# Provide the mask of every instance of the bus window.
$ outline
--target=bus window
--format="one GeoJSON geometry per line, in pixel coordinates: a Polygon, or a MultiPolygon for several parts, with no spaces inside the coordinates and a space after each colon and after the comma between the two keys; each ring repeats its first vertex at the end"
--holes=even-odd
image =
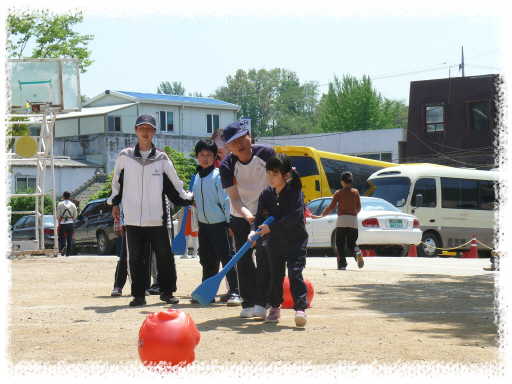
{"type": "Polygon", "coordinates": [[[411,207],[417,207],[416,200],[416,195],[420,193],[423,197],[423,207],[436,207],[436,184],[435,179],[431,178],[422,178],[416,181],[411,200],[411,207]]]}
{"type": "Polygon", "coordinates": [[[289,156],[293,167],[295,167],[301,178],[304,177],[316,175],[320,175],[316,161],[312,157],[306,156],[289,156]]]}
{"type": "Polygon", "coordinates": [[[320,159],[328,182],[329,188],[332,193],[342,188],[341,183],[341,174],[345,171],[352,172],[354,180],[353,187],[357,189],[360,193],[369,176],[383,168],[382,167],[374,166],[352,162],[338,160],[321,157],[320,159]]]}
{"type": "Polygon", "coordinates": [[[380,179],[375,178],[371,180],[368,180],[362,191],[362,195],[365,196],[380,198],[387,201],[396,207],[401,207],[405,205],[408,196],[411,183],[410,179],[406,177],[388,177],[380,179]]]}
{"type": "Polygon", "coordinates": [[[482,180],[478,182],[479,184],[479,190],[480,202],[479,209],[486,210],[493,210],[498,207],[497,200],[495,196],[494,183],[493,181],[482,181],[482,180]]]}
{"type": "Polygon", "coordinates": [[[441,178],[442,204],[443,208],[478,209],[478,195],[477,180],[449,178],[441,178]]]}

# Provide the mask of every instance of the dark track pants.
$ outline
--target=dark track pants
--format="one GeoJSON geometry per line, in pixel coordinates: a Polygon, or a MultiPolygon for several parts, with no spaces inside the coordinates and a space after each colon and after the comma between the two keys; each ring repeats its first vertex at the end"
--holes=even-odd
{"type": "Polygon", "coordinates": [[[279,307],[283,301],[283,284],[285,276],[285,270],[287,265],[291,294],[294,304],[293,308],[296,310],[300,309],[304,310],[308,307],[307,294],[307,286],[304,280],[302,273],[306,263],[306,254],[301,255],[288,253],[284,254],[268,255],[271,274],[269,292],[269,302],[272,307],[279,307]]]}
{"type": "MultiPolygon", "coordinates": [[[[231,238],[228,233],[228,224],[224,222],[212,224],[207,224],[199,222],[199,231],[198,235],[199,247],[201,251],[199,255],[199,259],[203,269],[202,282],[215,275],[219,272],[219,260],[224,266],[232,259],[232,253],[231,238]]],[[[235,266],[226,275],[231,292],[238,293],[238,284],[235,266]]]]}
{"type": "Polygon", "coordinates": [[[67,241],[66,256],[70,256],[71,252],[72,244],[73,233],[74,227],[73,223],[69,223],[67,224],[60,224],[59,228],[58,239],[59,245],[61,249],[62,250],[66,244],[66,239],[67,241]]]}
{"type": "Polygon", "coordinates": [[[345,246],[347,246],[349,251],[351,252],[353,257],[360,250],[356,244],[358,237],[358,229],[349,227],[336,227],[336,238],[337,258],[338,268],[345,267],[348,265],[346,258],[345,251],[345,246]]]}
{"type": "Polygon", "coordinates": [[[155,253],[158,273],[157,281],[161,293],[172,293],[177,290],[176,285],[177,276],[175,263],[168,231],[164,225],[156,227],[148,227],[126,226],[126,235],[128,255],[127,256],[131,281],[131,294],[135,297],[145,297],[145,291],[148,287],[148,273],[150,270],[150,263],[144,262],[148,254],[146,244],[144,244],[146,239],[155,253]]]}
{"type": "MultiPolygon", "coordinates": [[[[257,242],[256,249],[256,259],[257,269],[252,261],[252,255],[254,248],[250,248],[240,259],[237,264],[237,268],[240,296],[243,298],[242,307],[247,308],[257,305],[264,307],[268,306],[268,292],[270,280],[270,269],[266,252],[264,240],[260,238],[257,242]]],[[[247,241],[248,236],[250,232],[250,224],[243,218],[231,216],[230,221],[230,225],[234,235],[236,249],[237,251],[243,247],[247,241]]]]}

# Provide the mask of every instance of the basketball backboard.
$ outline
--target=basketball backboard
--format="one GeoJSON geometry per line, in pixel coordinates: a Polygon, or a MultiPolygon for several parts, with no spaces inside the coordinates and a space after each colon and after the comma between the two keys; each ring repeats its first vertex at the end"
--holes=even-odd
{"type": "Polygon", "coordinates": [[[80,83],[78,59],[55,58],[57,59],[8,59],[8,65],[10,104],[11,113],[25,113],[28,107],[33,112],[48,107],[52,110],[62,112],[81,111],[80,83]]]}

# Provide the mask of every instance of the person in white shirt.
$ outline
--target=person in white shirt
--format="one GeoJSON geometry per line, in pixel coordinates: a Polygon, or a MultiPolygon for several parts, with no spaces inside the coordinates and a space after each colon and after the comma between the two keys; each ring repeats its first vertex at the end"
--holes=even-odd
{"type": "Polygon", "coordinates": [[[71,252],[74,227],[74,224],[73,224],[77,217],[77,209],[74,203],[70,201],[70,192],[66,191],[63,194],[63,198],[64,200],[57,205],[56,213],[58,218],[58,240],[60,249],[62,255],[69,257],[71,252]],[[65,244],[67,239],[67,245],[65,244]]]}

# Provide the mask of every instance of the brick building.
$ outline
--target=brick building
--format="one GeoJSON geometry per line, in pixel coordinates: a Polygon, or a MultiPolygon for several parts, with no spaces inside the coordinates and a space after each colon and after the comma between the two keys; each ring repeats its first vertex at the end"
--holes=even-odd
{"type": "Polygon", "coordinates": [[[465,167],[481,169],[492,169],[495,165],[494,150],[498,136],[497,125],[499,86],[500,79],[498,75],[486,75],[474,77],[461,77],[411,82],[410,89],[408,129],[407,135],[406,158],[403,162],[425,162],[434,163],[457,167],[465,167]]]}

